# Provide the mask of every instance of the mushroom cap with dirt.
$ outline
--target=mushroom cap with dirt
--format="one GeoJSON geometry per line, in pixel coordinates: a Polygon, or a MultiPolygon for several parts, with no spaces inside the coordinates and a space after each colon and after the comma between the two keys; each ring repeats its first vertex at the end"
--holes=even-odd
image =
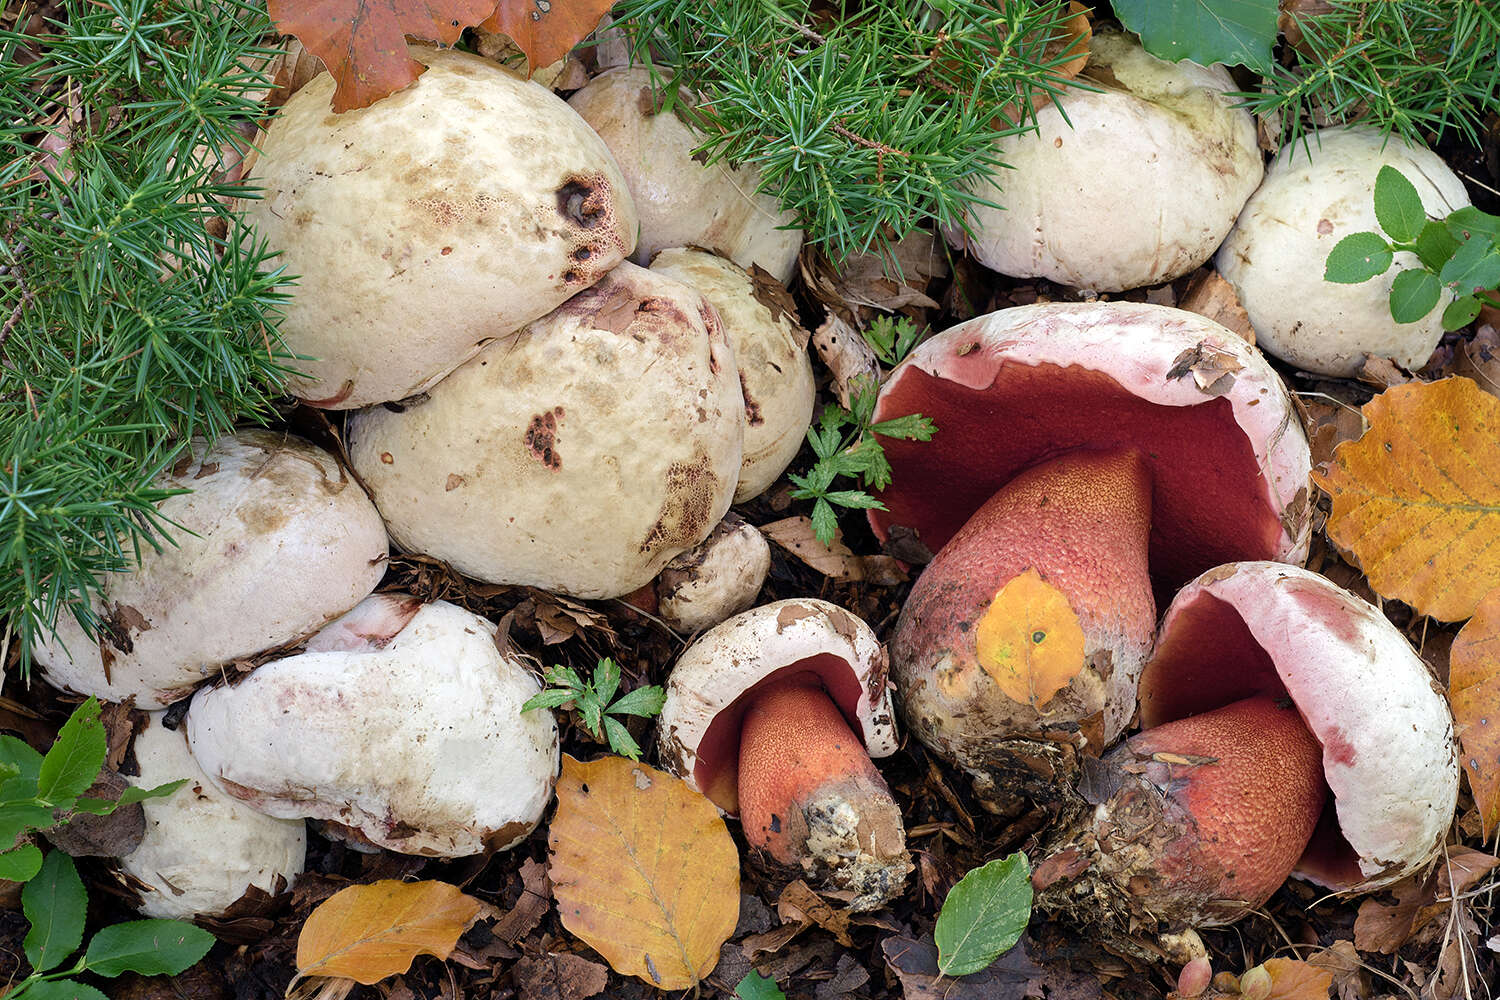
{"type": "Polygon", "coordinates": [[[493,583],[524,584],[587,598],[619,597],[649,582],[673,557],[703,541],[727,510],[740,472],[745,408],[735,365],[717,314],[698,292],[677,281],[624,262],[599,282],[511,338],[491,345],[411,404],[363,410],[349,420],[350,460],[370,489],[398,546],[445,560],[467,576],[493,583]]]}
{"type": "Polygon", "coordinates": [[[279,330],[288,349],[316,360],[295,362],[305,376],[291,379],[291,391],[314,406],[352,408],[409,397],[426,389],[490,341],[506,336],[591,285],[633,250],[637,221],[625,180],[600,138],[556,94],[487,60],[461,52],[412,47],[412,56],[429,68],[413,84],[367,107],[335,115],[328,110],[334,80],[324,72],[289,98],[265,133],[248,182],[264,189],[262,198],[243,201],[244,217],[280,256],[276,263],[298,279],[279,330]]]}
{"type": "Polygon", "coordinates": [[[164,712],[152,712],[146,728],[136,735],[132,746],[139,773],[128,778],[134,787],[151,788],[184,778],[187,782],[167,797],[144,799],[145,835],[137,847],[119,860],[120,868],[140,895],[139,912],[148,917],[190,920],[220,915],[253,887],[273,895],[292,886],[305,865],[306,823],[271,817],[220,791],[206,776],[189,751],[186,733],[163,726],[164,712]]]}
{"type": "MultiPolygon", "coordinates": [[[[661,249],[694,245],[718,252],[747,269],[756,263],[783,283],[792,277],[804,234],[795,227],[796,217],[780,209],[774,196],[757,192],[762,176],[752,164],[733,167],[723,160],[706,166],[693,151],[706,140],[672,111],[657,112],[657,96],[648,69],[636,66],[613,69],[600,74],[570,97],[568,103],[596,131],[614,155],[624,175],[640,219],[640,235],[633,260],[644,265],[661,249]]],[[[679,90],[676,101],[691,100],[689,93],[679,90]]]]}
{"type": "Polygon", "coordinates": [[[1156,651],[1141,678],[1141,733],[1104,759],[1092,787],[1103,790],[1083,832],[1052,846],[1050,855],[1069,860],[1038,865],[1046,879],[1068,869],[1044,894],[1041,903],[1130,927],[1210,926],[1232,922],[1262,904],[1292,873],[1335,891],[1365,891],[1389,884],[1422,868],[1439,852],[1455,811],[1459,773],[1453,721],[1445,696],[1418,655],[1379,610],[1309,570],[1256,560],[1214,568],[1184,587],[1167,610],[1156,651]]]}
{"type": "Polygon", "coordinates": [[[693,633],[711,627],[753,606],[772,564],[769,544],[759,529],[730,512],[703,542],[669,562],[656,581],[657,610],[660,617],[672,628],[680,632],[693,633]]]}
{"type": "Polygon", "coordinates": [[[1145,52],[1133,35],[1097,30],[1089,44],[1089,62],[1082,77],[1098,91],[1070,88],[1036,113],[1037,130],[998,140],[997,155],[1008,167],[989,176],[973,193],[1004,208],[975,205],[967,209],[972,237],[955,227],[945,234],[951,243],[967,248],[986,268],[1017,277],[1043,277],[1069,286],[1114,292],[1168,281],[1193,270],[1213,256],[1264,173],[1254,117],[1227,94],[1238,89],[1224,68],[1165,62],[1145,52]]]}
{"type": "Polygon", "coordinates": [[[911,868],[900,813],[871,757],[888,757],[897,747],[884,652],[869,626],[846,610],[815,598],[782,600],[739,614],[705,633],[678,658],[668,679],[666,699],[658,724],[662,764],[728,813],[738,813],[756,857],[775,874],[803,878],[847,897],[853,909],[875,909],[896,896],[911,868]]]}
{"type": "Polygon", "coordinates": [[[810,336],[797,320],[795,306],[785,288],[765,273],[755,276],[720,255],[692,248],[670,248],[655,254],[650,269],[695,287],[717,310],[734,353],[746,404],[746,427],[742,467],[733,502],[741,504],[760,495],[774,483],[800,450],[813,413],[816,389],[807,343],[810,336]]]}
{"type": "Polygon", "coordinates": [[[181,698],[228,663],[308,635],[350,609],[373,590],[385,572],[389,544],[379,513],[361,488],[328,453],[303,440],[281,433],[242,430],[211,445],[195,439],[189,452],[157,481],[159,487],[192,491],[167,498],[156,505],[171,538],[158,549],[143,545],[135,569],[106,575],[92,608],[103,625],[98,640],[90,640],[67,611],[59,614],[56,637],[39,642],[35,655],[46,680],[57,687],[113,701],[133,699],[137,707],[155,710],[181,698]]]}
{"type": "MultiPolygon", "coordinates": [[[[1257,342],[1266,352],[1308,371],[1344,377],[1356,375],[1367,357],[1390,358],[1405,369],[1417,369],[1426,362],[1443,334],[1440,307],[1414,323],[1397,323],[1390,312],[1390,290],[1397,274],[1417,264],[1415,254],[1398,253],[1386,274],[1355,285],[1324,281],[1326,259],[1336,243],[1352,233],[1379,230],[1372,193],[1381,167],[1391,165],[1415,185],[1427,215],[1440,218],[1471,203],[1461,181],[1434,152],[1363,127],[1333,127],[1314,131],[1279,152],[1216,257],[1217,270],[1233,285],[1255,329],[1257,342]]],[[[1445,290],[1440,303],[1451,301],[1452,293],[1445,290]]]]}
{"type": "Polygon", "coordinates": [[[349,838],[398,852],[434,857],[459,857],[515,846],[537,825],[549,801],[560,760],[558,733],[551,711],[520,708],[541,687],[522,662],[497,648],[494,624],[444,601],[425,605],[404,594],[374,595],[310,639],[305,653],[261,665],[237,684],[199,691],[188,710],[186,725],[192,752],[209,778],[226,793],[271,816],[325,820],[349,838]]]}
{"type": "MultiPolygon", "coordinates": [[[[897,536],[937,551],[908,596],[891,643],[893,671],[908,728],[924,743],[975,773],[981,797],[999,804],[1009,794],[1046,802],[1061,794],[1079,752],[1097,754],[1123,732],[1134,711],[1136,684],[1153,642],[1156,594],[1171,590],[1210,566],[1249,557],[1301,562],[1310,536],[1309,446],[1284,385],[1254,348],[1208,319],[1168,307],[1113,302],[1035,305],[1004,310],[960,324],[919,346],[888,380],[876,405],[875,422],[921,412],[937,424],[931,442],[886,441],[893,482],[880,496],[889,509],[870,513],[879,538],[897,536]],[[1057,690],[1032,691],[1004,630],[1013,624],[1008,586],[1032,573],[1062,596],[1082,632],[1081,651],[1057,670],[1057,690]]],[[[1026,642],[1052,633],[1027,629],[1026,642]]]]}

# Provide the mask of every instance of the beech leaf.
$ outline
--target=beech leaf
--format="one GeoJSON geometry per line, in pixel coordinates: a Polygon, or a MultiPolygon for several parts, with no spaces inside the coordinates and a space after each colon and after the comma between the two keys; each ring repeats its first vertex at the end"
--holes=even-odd
{"type": "Polygon", "coordinates": [[[1449,674],[1450,700],[1463,751],[1462,761],[1480,817],[1482,836],[1486,841],[1500,825],[1500,589],[1489,593],[1480,603],[1474,615],[1455,638],[1450,649],[1449,674]]]}
{"type": "Polygon", "coordinates": [[[349,887],[324,900],[308,917],[299,935],[296,959],[298,979],[310,976],[341,977],[367,985],[408,970],[417,955],[429,954],[445,961],[466,929],[487,909],[484,903],[449,884],[435,881],[407,882],[385,880],[349,887]]]}
{"type": "Polygon", "coordinates": [[[1272,988],[1267,1000],[1327,1000],[1333,981],[1332,972],[1302,961],[1282,958],[1273,958],[1264,962],[1263,967],[1271,978],[1272,988]]]}
{"type": "Polygon", "coordinates": [[[1084,665],[1084,640],[1080,622],[1063,593],[1041,578],[1035,569],[1028,569],[1005,584],[995,595],[976,626],[977,660],[1008,698],[1040,709],[1078,674],[1084,665]]]}

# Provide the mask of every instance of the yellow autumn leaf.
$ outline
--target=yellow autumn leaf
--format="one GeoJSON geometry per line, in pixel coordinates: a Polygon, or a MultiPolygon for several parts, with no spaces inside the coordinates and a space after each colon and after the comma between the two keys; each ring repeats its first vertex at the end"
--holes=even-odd
{"type": "Polygon", "coordinates": [[[385,880],[349,887],[324,900],[308,917],[299,935],[296,959],[298,980],[310,976],[341,977],[367,985],[408,970],[416,956],[427,953],[445,961],[464,932],[487,908],[484,903],[449,884],[435,881],[407,882],[385,880]]]}
{"type": "Polygon", "coordinates": [[[1470,617],[1482,596],[1500,585],[1500,399],[1483,392],[1468,378],[1451,378],[1431,383],[1411,383],[1391,388],[1362,407],[1368,429],[1359,440],[1339,444],[1327,473],[1314,473],[1315,482],[1333,497],[1333,505],[1326,529],[1330,538],[1360,566],[1376,593],[1411,604],[1418,612],[1448,622],[1470,617]]]}
{"type": "Polygon", "coordinates": [[[1263,966],[1271,977],[1272,987],[1268,1000],[1327,1000],[1332,985],[1333,974],[1329,971],[1298,960],[1275,958],[1264,961],[1263,966]]]}
{"type": "Polygon", "coordinates": [[[976,656],[980,665],[1008,698],[1040,709],[1075,677],[1084,666],[1084,638],[1079,620],[1063,593],[1041,578],[1035,569],[1029,568],[1002,586],[985,610],[976,627],[976,656]]]}
{"type": "Polygon", "coordinates": [[[549,830],[549,873],[563,926],[601,954],[618,973],[636,976],[663,990],[690,989],[715,968],[721,947],[737,924],[739,901],[739,857],[734,843],[712,803],[679,779],[656,769],[615,756],[584,764],[564,754],[557,790],[558,806],[549,830]]]}
{"type": "Polygon", "coordinates": [[[1450,700],[1463,751],[1462,761],[1481,820],[1482,837],[1487,840],[1500,823],[1500,589],[1488,594],[1454,640],[1450,649],[1449,668],[1450,700]]]}

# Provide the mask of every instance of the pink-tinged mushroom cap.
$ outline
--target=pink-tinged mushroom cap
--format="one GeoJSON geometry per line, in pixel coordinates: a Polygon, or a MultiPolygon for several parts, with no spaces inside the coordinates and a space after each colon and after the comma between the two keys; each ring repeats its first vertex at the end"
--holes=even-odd
{"type": "Polygon", "coordinates": [[[898,368],[882,391],[873,420],[878,422],[917,412],[932,418],[939,430],[930,442],[883,440],[893,471],[892,485],[880,495],[889,510],[871,512],[871,525],[882,539],[897,525],[913,531],[934,553],[1002,486],[1025,468],[1073,449],[1139,449],[1147,458],[1152,485],[1150,567],[1158,586],[1174,586],[1215,565],[1245,559],[1303,560],[1310,532],[1308,496],[1309,447],[1284,385],[1256,349],[1214,322],[1181,310],[1146,303],[1046,303],[1003,310],[962,323],[924,343],[898,368]]]}
{"type": "Polygon", "coordinates": [[[1459,773],[1452,718],[1445,696],[1401,633],[1375,608],[1311,571],[1263,560],[1217,567],[1185,586],[1167,610],[1156,651],[1140,681],[1140,724],[1148,729],[1261,694],[1290,698],[1322,748],[1323,773],[1334,800],[1298,865],[1297,875],[1334,889],[1367,889],[1389,884],[1419,868],[1434,856],[1454,815],[1459,773]]]}

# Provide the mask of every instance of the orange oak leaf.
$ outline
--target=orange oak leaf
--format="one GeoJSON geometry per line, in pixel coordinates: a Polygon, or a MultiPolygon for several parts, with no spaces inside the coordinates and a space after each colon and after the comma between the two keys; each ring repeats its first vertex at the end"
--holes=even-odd
{"type": "Polygon", "coordinates": [[[534,70],[547,66],[566,55],[575,45],[593,31],[615,0],[503,0],[481,27],[485,30],[501,32],[509,36],[526,56],[530,67],[534,70]]]}
{"type": "Polygon", "coordinates": [[[648,766],[615,756],[584,764],[564,754],[557,790],[557,811],[549,829],[549,873],[563,926],[601,954],[618,973],[635,976],[663,990],[689,990],[712,971],[738,919],[740,870],[737,849],[714,805],[677,778],[648,766]]]}
{"type": "Polygon", "coordinates": [[[1272,987],[1267,1000],[1327,1000],[1333,979],[1332,972],[1298,960],[1274,958],[1264,962],[1263,966],[1271,978],[1272,987]]]}
{"type": "Polygon", "coordinates": [[[1040,709],[1075,677],[1084,666],[1084,638],[1079,620],[1063,593],[1041,578],[1035,569],[1028,569],[1002,586],[981,616],[976,629],[976,659],[1008,698],[1040,709]]]}
{"type": "Polygon", "coordinates": [[[1500,588],[1486,596],[1452,643],[1449,661],[1450,699],[1463,750],[1462,761],[1480,817],[1482,835],[1485,840],[1500,826],[1500,588]]]}
{"type": "Polygon", "coordinates": [[[385,880],[349,887],[324,900],[308,917],[299,935],[296,959],[298,980],[309,976],[339,977],[367,985],[408,970],[416,956],[427,953],[446,960],[462,934],[487,910],[486,904],[447,883],[433,881],[411,882],[385,880]]]}
{"type": "Polygon", "coordinates": [[[1360,440],[1339,444],[1327,473],[1314,473],[1314,479],[1334,500],[1326,531],[1330,538],[1363,570],[1372,588],[1383,597],[1405,601],[1423,614],[1445,621],[1459,621],[1472,615],[1481,597],[1500,585],[1500,399],[1485,393],[1468,378],[1449,378],[1437,382],[1397,385],[1371,400],[1362,410],[1368,428],[1360,440]]]}

